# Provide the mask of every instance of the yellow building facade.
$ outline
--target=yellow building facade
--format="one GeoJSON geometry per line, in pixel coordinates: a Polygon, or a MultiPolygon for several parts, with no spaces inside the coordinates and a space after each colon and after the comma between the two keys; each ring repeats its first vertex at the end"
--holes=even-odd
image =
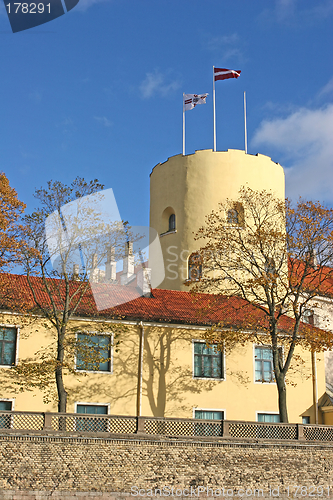
{"type": "MultiPolygon", "coordinates": [[[[117,415],[192,418],[222,418],[230,420],[263,421],[278,421],[278,401],[269,344],[265,342],[265,337],[259,335],[256,339],[228,353],[207,348],[203,336],[208,326],[196,324],[177,323],[177,318],[172,322],[146,320],[142,311],[143,320],[139,321],[130,318],[119,320],[102,318],[108,325],[103,333],[92,334],[101,320],[76,319],[71,322],[79,336],[89,332],[89,342],[100,342],[102,353],[109,357],[104,363],[84,362],[78,358],[67,356],[67,360],[74,368],[74,372],[65,374],[65,386],[68,392],[67,412],[102,413],[117,415]],[[144,355],[140,364],[140,351],[144,355]]],[[[27,359],[38,361],[47,348],[55,345],[55,331],[44,327],[45,322],[37,318],[33,323],[26,323],[21,316],[3,314],[1,318],[2,339],[0,346],[7,354],[2,356],[0,372],[0,410],[9,409],[20,411],[57,411],[55,381],[50,387],[51,391],[37,388],[20,392],[15,384],[14,370],[10,364],[16,365],[27,359]],[[44,397],[53,393],[53,399],[45,403],[44,397]],[[7,338],[5,349],[3,338],[7,338]]],[[[304,361],[304,365],[291,367],[289,374],[292,384],[287,386],[287,401],[290,422],[296,423],[309,422],[314,423],[310,353],[297,348],[296,352],[304,361]]],[[[156,291],[153,297],[144,298],[144,304],[138,303],[138,312],[149,309],[149,301],[157,301],[161,308],[168,305],[176,310],[182,306],[184,292],[156,291]]],[[[317,380],[319,397],[325,393],[325,371],[323,355],[319,355],[317,361],[317,380]]],[[[319,412],[320,422],[327,423],[328,413],[319,412]]],[[[193,320],[195,316],[195,306],[193,306],[193,320]]]]}

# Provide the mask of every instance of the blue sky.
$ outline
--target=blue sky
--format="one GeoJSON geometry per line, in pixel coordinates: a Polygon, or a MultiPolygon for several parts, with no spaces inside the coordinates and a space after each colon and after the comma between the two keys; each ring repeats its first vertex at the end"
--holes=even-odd
{"type": "Polygon", "coordinates": [[[207,104],[186,112],[186,154],[213,147],[212,89],[212,65],[242,70],[240,79],[216,82],[217,112],[217,150],[244,149],[243,108],[243,91],[247,92],[248,152],[266,154],[286,168],[287,194],[292,197],[303,196],[333,203],[333,89],[332,42],[333,0],[159,0],[80,0],[78,6],[60,18],[39,27],[13,34],[3,5],[0,6],[1,73],[0,166],[31,212],[36,204],[32,195],[35,188],[43,187],[49,179],[70,183],[78,174],[87,180],[98,178],[108,188],[113,188],[121,215],[133,225],[149,224],[149,175],[154,165],[182,152],[182,93],[208,93],[207,104]]]}

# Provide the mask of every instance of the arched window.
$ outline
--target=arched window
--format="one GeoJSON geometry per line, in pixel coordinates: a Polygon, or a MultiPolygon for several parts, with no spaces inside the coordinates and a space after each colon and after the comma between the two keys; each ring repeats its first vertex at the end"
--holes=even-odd
{"type": "Polygon", "coordinates": [[[202,273],[202,262],[201,257],[199,253],[194,253],[192,254],[191,254],[188,260],[188,280],[194,281],[198,281],[201,279],[202,273]]]}
{"type": "Polygon", "coordinates": [[[176,227],[176,219],[175,214],[171,214],[169,218],[169,227],[168,231],[175,231],[176,227]]]}
{"type": "Polygon", "coordinates": [[[229,209],[227,213],[227,222],[231,224],[237,224],[239,223],[239,219],[238,212],[236,209],[229,209]]]}

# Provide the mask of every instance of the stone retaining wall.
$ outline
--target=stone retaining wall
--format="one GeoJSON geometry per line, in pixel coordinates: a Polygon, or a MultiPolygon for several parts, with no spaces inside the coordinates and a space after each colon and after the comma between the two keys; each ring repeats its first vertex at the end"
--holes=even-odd
{"type": "Polygon", "coordinates": [[[226,440],[214,441],[195,439],[190,440],[172,439],[147,439],[136,437],[110,438],[75,437],[47,435],[25,435],[2,433],[0,437],[0,500],[43,500],[47,498],[62,500],[92,499],[109,500],[123,500],[147,497],[199,497],[274,498],[301,498],[333,498],[333,445],[327,444],[288,442],[230,442],[226,440]],[[296,492],[296,486],[304,487],[296,492]]]}

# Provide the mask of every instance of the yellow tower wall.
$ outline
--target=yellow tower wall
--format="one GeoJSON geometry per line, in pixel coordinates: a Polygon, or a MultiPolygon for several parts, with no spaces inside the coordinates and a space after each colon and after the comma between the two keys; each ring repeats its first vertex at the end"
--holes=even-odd
{"type": "Polygon", "coordinates": [[[217,152],[210,150],[200,150],[189,156],[178,155],[170,158],[165,162],[155,166],[150,177],[150,224],[159,234],[163,253],[165,268],[165,278],[159,287],[164,289],[179,290],[188,290],[184,282],[187,278],[187,262],[189,255],[200,247],[200,242],[194,241],[194,234],[205,222],[205,217],[214,210],[218,210],[218,204],[228,199],[238,201],[240,187],[247,186],[254,190],[265,190],[273,192],[278,199],[285,199],[285,181],[283,168],[268,157],[263,155],[250,155],[241,150],[232,150],[217,152]],[[176,219],[176,231],[168,233],[168,221],[171,213],[175,213],[176,219]]]}

